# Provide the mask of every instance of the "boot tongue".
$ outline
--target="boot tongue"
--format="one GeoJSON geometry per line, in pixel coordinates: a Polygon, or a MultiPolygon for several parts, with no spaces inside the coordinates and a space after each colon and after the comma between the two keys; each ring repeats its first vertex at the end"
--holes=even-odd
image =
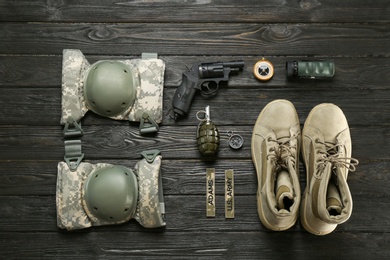
{"type": "Polygon", "coordinates": [[[327,190],[326,203],[326,207],[329,212],[329,214],[334,216],[339,215],[341,214],[342,208],[342,204],[340,194],[336,186],[331,179],[331,180],[329,183],[327,190]]]}
{"type": "Polygon", "coordinates": [[[276,201],[278,210],[283,211],[290,211],[290,207],[292,206],[293,202],[293,190],[291,180],[288,172],[284,170],[283,170],[276,174],[276,189],[275,187],[276,193],[276,201]]]}

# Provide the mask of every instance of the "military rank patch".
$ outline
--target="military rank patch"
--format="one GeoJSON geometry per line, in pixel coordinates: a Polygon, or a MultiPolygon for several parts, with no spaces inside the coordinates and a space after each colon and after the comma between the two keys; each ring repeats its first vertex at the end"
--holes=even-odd
{"type": "Polygon", "coordinates": [[[215,217],[215,169],[213,168],[207,168],[206,171],[206,213],[207,217],[215,217]]]}
{"type": "Polygon", "coordinates": [[[225,218],[234,218],[234,172],[231,168],[231,170],[226,170],[225,173],[225,218]]]}

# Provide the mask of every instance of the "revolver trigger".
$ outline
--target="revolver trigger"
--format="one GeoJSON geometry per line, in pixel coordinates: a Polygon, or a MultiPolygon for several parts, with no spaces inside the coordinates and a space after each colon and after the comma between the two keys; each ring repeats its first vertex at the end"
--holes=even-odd
{"type": "Polygon", "coordinates": [[[208,96],[216,94],[217,90],[218,92],[219,85],[217,81],[208,81],[203,83],[202,82],[201,89],[201,93],[204,95],[208,96]]]}

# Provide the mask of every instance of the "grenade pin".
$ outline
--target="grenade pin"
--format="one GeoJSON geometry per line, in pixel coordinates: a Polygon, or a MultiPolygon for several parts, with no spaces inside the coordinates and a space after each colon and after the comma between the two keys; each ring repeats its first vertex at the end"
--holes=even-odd
{"type": "Polygon", "coordinates": [[[206,106],[204,111],[202,110],[197,112],[196,114],[196,118],[202,123],[203,121],[210,122],[210,108],[208,104],[207,106],[206,106]],[[203,118],[202,118],[198,115],[203,114],[203,118]]]}

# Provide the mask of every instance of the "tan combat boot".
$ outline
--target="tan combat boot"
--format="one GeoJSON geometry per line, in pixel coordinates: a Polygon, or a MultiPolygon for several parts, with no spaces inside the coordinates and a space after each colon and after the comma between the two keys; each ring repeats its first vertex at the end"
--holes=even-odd
{"type": "Polygon", "coordinates": [[[355,159],[351,158],[351,141],[349,127],[345,116],[339,107],[333,104],[320,104],[312,109],[306,120],[302,133],[302,155],[306,167],[307,183],[301,207],[301,222],[304,228],[311,233],[318,235],[323,235],[328,234],[334,230],[336,226],[348,220],[351,215],[352,209],[352,200],[349,188],[347,182],[348,171],[355,171],[355,166],[359,162],[355,159]]]}
{"type": "Polygon", "coordinates": [[[257,197],[258,213],[262,224],[269,229],[277,231],[285,230],[294,225],[297,219],[301,195],[299,180],[299,168],[300,126],[299,119],[296,111],[292,103],[286,100],[275,100],[267,105],[261,112],[254,127],[251,146],[252,158],[257,173],[258,185],[257,197]]]}

